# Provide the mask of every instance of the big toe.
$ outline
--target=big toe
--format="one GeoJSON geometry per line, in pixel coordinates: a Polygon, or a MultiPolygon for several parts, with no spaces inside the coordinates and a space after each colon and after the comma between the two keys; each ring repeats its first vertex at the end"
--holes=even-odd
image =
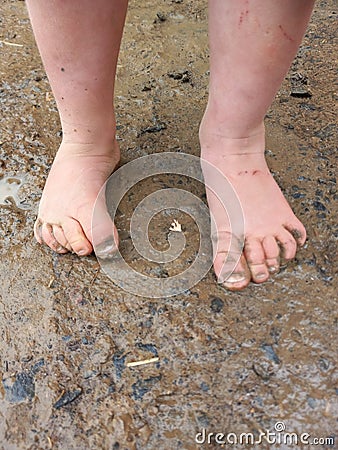
{"type": "Polygon", "coordinates": [[[56,239],[62,247],[63,248],[66,250],[71,252],[73,250],[72,249],[67,239],[61,226],[57,225],[53,225],[52,230],[53,228],[53,234],[56,239]]]}
{"type": "MultiPolygon", "coordinates": [[[[251,278],[249,269],[244,256],[242,254],[234,267],[233,263],[226,262],[223,265],[223,269],[218,279],[218,283],[220,283],[229,290],[235,291],[243,289],[249,284],[251,278]]],[[[215,262],[215,272],[217,267],[217,259],[215,262]]]]}
{"type": "Polygon", "coordinates": [[[233,236],[231,233],[225,232],[219,232],[217,239],[213,234],[213,244],[215,257],[214,260],[214,268],[218,283],[230,290],[238,290],[242,289],[248,285],[250,281],[250,272],[247,264],[242,252],[242,241],[233,236]]]}
{"type": "Polygon", "coordinates": [[[93,251],[93,247],[80,223],[75,219],[71,218],[67,218],[62,224],[62,228],[66,239],[73,252],[81,256],[89,255],[93,251]]]}
{"type": "Polygon", "coordinates": [[[96,256],[100,258],[105,259],[112,257],[116,253],[118,246],[118,235],[117,230],[109,214],[105,208],[100,209],[96,209],[92,221],[91,228],[92,240],[95,251],[96,256]]]}

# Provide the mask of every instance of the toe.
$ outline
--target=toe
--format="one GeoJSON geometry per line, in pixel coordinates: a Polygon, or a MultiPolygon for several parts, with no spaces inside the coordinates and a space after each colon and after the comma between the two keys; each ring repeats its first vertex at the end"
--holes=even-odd
{"type": "Polygon", "coordinates": [[[45,223],[44,222],[41,228],[41,234],[43,242],[53,250],[59,253],[66,253],[67,251],[56,239],[53,233],[53,229],[51,224],[45,223]]]}
{"type": "Polygon", "coordinates": [[[265,281],[269,278],[269,271],[266,262],[265,253],[263,248],[262,243],[259,239],[253,238],[248,238],[245,244],[244,252],[247,263],[249,267],[251,273],[252,279],[255,283],[261,283],[265,281]]]}
{"type": "Polygon", "coordinates": [[[242,245],[241,240],[233,236],[233,234],[228,231],[221,230],[215,231],[212,228],[211,238],[213,249],[214,260],[213,262],[215,273],[218,279],[218,282],[223,283],[226,278],[233,272],[239,261],[242,253],[242,245]]]}
{"type": "Polygon", "coordinates": [[[43,244],[42,234],[42,221],[39,219],[38,218],[35,222],[34,227],[34,234],[35,238],[39,244],[43,244]]]}
{"type": "Polygon", "coordinates": [[[288,223],[284,225],[286,229],[293,237],[299,246],[303,246],[306,240],[306,232],[305,228],[301,222],[297,220],[295,223],[288,223]]]}
{"type": "Polygon", "coordinates": [[[278,232],[276,236],[276,240],[277,240],[281,249],[281,254],[280,252],[281,259],[288,261],[289,261],[295,257],[297,249],[297,244],[294,238],[289,231],[288,231],[284,228],[278,232]]]}
{"type": "Polygon", "coordinates": [[[103,259],[109,258],[114,255],[117,250],[118,246],[118,235],[117,230],[109,214],[105,208],[101,210],[98,208],[96,208],[93,218],[91,226],[91,231],[92,241],[95,248],[95,252],[97,256],[103,259]]]}
{"type": "Polygon", "coordinates": [[[265,254],[266,262],[266,264],[270,273],[274,273],[278,272],[280,265],[279,259],[280,249],[274,237],[270,235],[268,235],[263,239],[262,243],[265,254]]]}
{"type": "Polygon", "coordinates": [[[229,290],[235,291],[243,289],[249,284],[251,278],[250,271],[246,262],[244,255],[241,256],[237,264],[230,273],[223,269],[222,275],[219,277],[218,282],[223,284],[223,286],[229,290]]]}
{"type": "Polygon", "coordinates": [[[73,252],[77,253],[79,256],[83,256],[88,255],[93,251],[91,243],[88,240],[80,224],[77,220],[73,219],[66,219],[62,224],[63,231],[66,238],[73,252]]]}
{"type": "Polygon", "coordinates": [[[53,234],[56,240],[61,244],[63,248],[67,249],[68,251],[72,251],[72,249],[69,243],[66,238],[62,228],[61,227],[57,225],[53,225],[53,234]]]}
{"type": "Polygon", "coordinates": [[[251,278],[249,270],[242,252],[243,245],[242,240],[236,237],[231,233],[226,231],[220,231],[212,233],[213,252],[215,256],[214,261],[214,270],[219,284],[221,284],[229,290],[238,290],[242,289],[248,285],[251,278]]]}

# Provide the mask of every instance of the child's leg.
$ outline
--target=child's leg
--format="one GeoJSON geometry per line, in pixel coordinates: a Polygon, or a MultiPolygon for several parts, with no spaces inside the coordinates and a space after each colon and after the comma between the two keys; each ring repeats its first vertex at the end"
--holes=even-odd
{"type": "MultiPolygon", "coordinates": [[[[229,236],[229,226],[215,196],[207,190],[209,206],[216,223],[213,239],[219,241],[219,247],[214,264],[216,274],[220,282],[225,281],[225,286],[231,289],[240,289],[246,286],[251,279],[258,283],[268,279],[269,272],[278,270],[281,246],[283,256],[287,261],[295,256],[297,244],[302,245],[306,237],[305,229],[293,213],[269,171],[264,158],[264,130],[263,119],[296,53],[307,25],[313,6],[314,0],[209,0],[209,25],[211,58],[210,89],[208,105],[201,125],[200,134],[202,158],[214,163],[228,177],[235,189],[242,205],[245,221],[244,252],[233,274],[228,278],[228,267],[222,272],[229,236]]],[[[208,185],[208,173],[204,174],[208,185]]]]}
{"type": "MultiPolygon", "coordinates": [[[[115,138],[115,122],[113,106],[113,96],[116,67],[128,0],[73,0],[69,1],[55,0],[27,0],[28,9],[37,42],[44,64],[59,110],[63,133],[63,139],[47,180],[40,204],[38,217],[35,227],[35,236],[40,243],[44,242],[53,249],[62,253],[70,250],[82,255],[92,253],[91,219],[94,202],[100,189],[113,170],[119,159],[119,150],[115,138]]],[[[95,236],[102,235],[102,241],[113,235],[117,238],[115,228],[106,210],[105,205],[101,205],[102,217],[100,228],[95,236]]]]}

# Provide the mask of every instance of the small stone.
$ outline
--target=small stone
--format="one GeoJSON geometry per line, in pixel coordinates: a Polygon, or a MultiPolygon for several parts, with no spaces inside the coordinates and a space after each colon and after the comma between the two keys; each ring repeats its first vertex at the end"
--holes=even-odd
{"type": "Polygon", "coordinates": [[[302,98],[308,98],[312,97],[312,93],[309,90],[302,86],[298,87],[294,87],[291,91],[291,94],[289,94],[293,97],[302,98]]]}
{"type": "Polygon", "coordinates": [[[200,386],[202,391],[204,392],[208,392],[210,388],[208,384],[204,382],[202,382],[200,386]]]}
{"type": "Polygon", "coordinates": [[[167,74],[169,78],[171,78],[175,80],[179,80],[184,83],[190,82],[191,80],[191,74],[188,70],[184,70],[182,71],[172,72],[168,72],[167,74]]]}
{"type": "Polygon", "coordinates": [[[317,400],[311,397],[308,397],[307,400],[307,402],[310,407],[310,408],[315,409],[317,401],[315,401],[317,400]]]}
{"type": "Polygon", "coordinates": [[[330,367],[330,361],[324,357],[321,357],[318,362],[319,368],[323,371],[327,371],[330,367]]]}
{"type": "Polygon", "coordinates": [[[53,406],[54,408],[59,409],[64,406],[72,402],[83,393],[81,388],[77,388],[76,390],[70,391],[65,392],[60,399],[55,402],[53,406]]]}
{"type": "Polygon", "coordinates": [[[218,297],[214,297],[211,301],[210,307],[213,312],[216,313],[220,313],[224,307],[224,301],[218,297]]]}
{"type": "Polygon", "coordinates": [[[264,350],[267,357],[270,360],[277,364],[280,364],[280,360],[277,355],[272,346],[271,345],[263,344],[262,347],[263,351],[264,350]]]}
{"type": "Polygon", "coordinates": [[[17,374],[14,380],[10,378],[3,380],[3,384],[6,394],[6,399],[11,403],[19,403],[28,400],[33,400],[35,393],[35,385],[33,376],[26,372],[22,372],[17,374]]]}
{"type": "Polygon", "coordinates": [[[160,12],[159,11],[156,15],[160,22],[162,22],[166,21],[166,17],[165,14],[164,14],[160,12]]]}
{"type": "Polygon", "coordinates": [[[314,208],[318,211],[326,211],[326,206],[325,208],[324,204],[319,201],[314,201],[313,204],[314,208]]]}

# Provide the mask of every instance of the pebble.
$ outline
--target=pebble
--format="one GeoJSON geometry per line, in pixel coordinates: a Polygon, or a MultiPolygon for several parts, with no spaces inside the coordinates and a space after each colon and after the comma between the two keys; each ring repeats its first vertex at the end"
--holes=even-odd
{"type": "Polygon", "coordinates": [[[318,211],[326,211],[326,208],[322,202],[318,201],[314,201],[313,204],[314,208],[318,211]]]}
{"type": "Polygon", "coordinates": [[[28,400],[32,400],[35,395],[35,385],[33,376],[26,372],[17,373],[15,379],[9,378],[3,381],[3,385],[6,393],[6,399],[11,403],[19,403],[28,400]]]}
{"type": "Polygon", "coordinates": [[[219,313],[223,310],[224,306],[224,301],[218,297],[213,297],[211,301],[210,307],[213,312],[217,314],[218,313],[219,313]]]}
{"type": "Polygon", "coordinates": [[[61,398],[56,401],[53,406],[55,409],[59,409],[64,406],[72,402],[83,393],[81,388],[78,388],[72,391],[68,391],[63,394],[61,398]]]}
{"type": "Polygon", "coordinates": [[[264,344],[263,346],[262,344],[262,348],[265,352],[267,357],[272,361],[277,364],[280,364],[280,360],[274,350],[272,346],[264,344]]]}

